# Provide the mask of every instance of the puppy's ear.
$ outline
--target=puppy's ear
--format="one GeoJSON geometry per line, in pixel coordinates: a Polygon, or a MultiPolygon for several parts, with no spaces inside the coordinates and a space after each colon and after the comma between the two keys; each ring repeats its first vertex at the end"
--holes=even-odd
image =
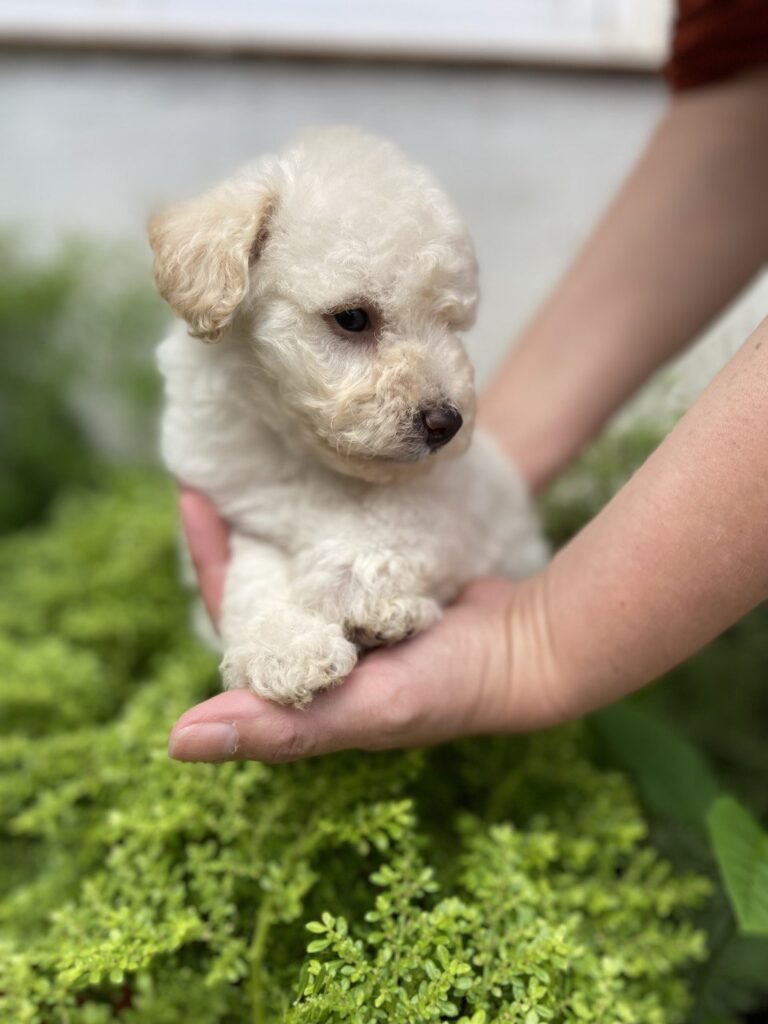
{"type": "Polygon", "coordinates": [[[151,218],[148,226],[149,240],[154,253],[153,273],[158,290],[177,315],[186,320],[191,335],[214,342],[232,321],[237,309],[247,296],[249,284],[249,270],[266,239],[269,218],[276,201],[276,188],[262,176],[243,175],[218,186],[198,198],[177,204],[151,218]]]}

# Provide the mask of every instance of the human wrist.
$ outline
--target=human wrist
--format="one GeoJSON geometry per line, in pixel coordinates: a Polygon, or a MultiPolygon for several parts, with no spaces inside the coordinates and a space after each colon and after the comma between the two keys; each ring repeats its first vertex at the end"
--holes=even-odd
{"type": "Polygon", "coordinates": [[[537,452],[521,440],[523,433],[521,424],[511,416],[504,402],[500,401],[498,395],[486,394],[481,400],[478,411],[477,425],[479,430],[493,441],[495,447],[507,462],[513,466],[524,483],[529,494],[534,495],[545,485],[550,476],[547,457],[540,459],[537,452]]]}
{"type": "Polygon", "coordinates": [[[506,653],[503,674],[499,672],[498,698],[495,708],[500,731],[519,732],[553,727],[586,714],[618,699],[647,681],[641,666],[617,659],[615,646],[592,617],[579,579],[574,578],[571,560],[559,552],[545,569],[524,580],[506,585],[502,610],[504,643],[498,646],[506,653]]]}
{"type": "Polygon", "coordinates": [[[499,588],[494,604],[493,636],[488,646],[493,652],[488,654],[485,672],[487,689],[492,696],[485,702],[485,722],[481,724],[481,732],[522,732],[555,726],[577,715],[580,711],[573,701],[572,682],[559,656],[550,618],[549,570],[545,569],[521,581],[493,581],[499,588]]]}
{"type": "Polygon", "coordinates": [[[505,411],[500,403],[484,397],[479,405],[476,431],[489,440],[504,463],[511,468],[522,484],[528,496],[532,498],[543,489],[553,476],[552,463],[558,460],[556,455],[553,459],[546,443],[536,450],[521,437],[523,433],[519,424],[505,411]]]}

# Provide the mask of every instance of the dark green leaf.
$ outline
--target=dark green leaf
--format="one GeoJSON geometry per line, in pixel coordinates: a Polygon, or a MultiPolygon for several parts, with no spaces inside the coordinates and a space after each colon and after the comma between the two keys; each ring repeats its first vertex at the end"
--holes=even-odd
{"type": "Polygon", "coordinates": [[[718,864],[741,932],[746,935],[768,937],[768,835],[746,809],[733,797],[724,796],[716,800],[707,816],[707,826],[718,864]]]}
{"type": "Polygon", "coordinates": [[[717,778],[702,754],[676,729],[667,721],[630,701],[624,701],[592,716],[594,725],[616,762],[632,776],[649,808],[655,812],[691,825],[704,826],[708,809],[721,791],[717,778]]]}

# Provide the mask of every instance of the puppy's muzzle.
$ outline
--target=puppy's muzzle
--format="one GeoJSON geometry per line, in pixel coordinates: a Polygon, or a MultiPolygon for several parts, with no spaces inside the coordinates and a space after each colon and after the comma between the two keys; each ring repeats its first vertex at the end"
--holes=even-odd
{"type": "Polygon", "coordinates": [[[417,421],[423,432],[426,445],[430,451],[435,451],[448,443],[459,431],[463,422],[462,416],[455,407],[446,404],[438,406],[421,409],[417,416],[417,421]]]}

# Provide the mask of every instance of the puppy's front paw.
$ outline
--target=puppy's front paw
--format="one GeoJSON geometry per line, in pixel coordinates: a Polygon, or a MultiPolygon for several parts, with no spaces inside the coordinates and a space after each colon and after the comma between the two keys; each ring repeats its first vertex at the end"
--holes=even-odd
{"type": "Polygon", "coordinates": [[[338,553],[339,544],[335,542],[319,545],[305,553],[299,562],[296,577],[297,598],[304,607],[315,609],[329,621],[343,621],[345,634],[358,646],[367,648],[394,644],[426,629],[441,617],[441,607],[433,598],[422,596],[432,575],[428,561],[389,550],[338,553]]]}
{"type": "Polygon", "coordinates": [[[345,630],[350,639],[360,647],[368,648],[394,644],[410,637],[434,624],[441,616],[441,609],[437,602],[429,598],[409,596],[390,597],[372,594],[367,596],[351,613],[345,622],[345,630]]]}
{"type": "Polygon", "coordinates": [[[259,696],[284,704],[305,707],[316,693],[340,682],[352,671],[357,659],[357,649],[344,635],[339,626],[326,622],[318,617],[297,611],[267,618],[260,622],[248,639],[226,651],[221,668],[225,688],[249,688],[259,696]]]}

